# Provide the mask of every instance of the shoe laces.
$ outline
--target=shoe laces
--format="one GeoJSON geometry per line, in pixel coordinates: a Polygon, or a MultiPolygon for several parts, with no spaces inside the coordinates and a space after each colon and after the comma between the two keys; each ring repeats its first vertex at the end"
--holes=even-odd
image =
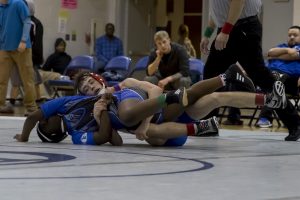
{"type": "Polygon", "coordinates": [[[210,127],[209,126],[210,119],[206,120],[201,120],[198,125],[198,130],[199,128],[198,132],[202,132],[208,130],[209,130],[210,127]]]}

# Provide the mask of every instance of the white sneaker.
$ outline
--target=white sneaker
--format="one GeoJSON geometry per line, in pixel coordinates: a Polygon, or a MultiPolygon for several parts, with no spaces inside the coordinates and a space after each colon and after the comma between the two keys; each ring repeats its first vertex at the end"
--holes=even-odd
{"type": "Polygon", "coordinates": [[[211,133],[215,135],[218,135],[219,129],[219,124],[217,119],[215,116],[205,120],[201,120],[198,122],[196,122],[196,123],[198,130],[196,134],[194,135],[199,136],[203,136],[208,134],[211,133]]]}

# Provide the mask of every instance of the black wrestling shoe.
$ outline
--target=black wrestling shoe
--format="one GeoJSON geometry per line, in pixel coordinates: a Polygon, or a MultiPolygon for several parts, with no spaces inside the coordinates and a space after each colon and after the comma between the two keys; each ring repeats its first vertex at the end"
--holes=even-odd
{"type": "Polygon", "coordinates": [[[252,81],[246,74],[246,73],[240,64],[236,63],[238,64],[233,64],[227,69],[225,73],[226,79],[226,83],[228,83],[237,84],[251,92],[255,92],[256,90],[256,89],[252,81]]]}
{"type": "Polygon", "coordinates": [[[200,120],[200,121],[195,123],[197,126],[198,132],[194,135],[200,137],[214,136],[218,136],[219,134],[219,124],[217,119],[215,116],[205,120],[200,120]]]}
{"type": "Polygon", "coordinates": [[[288,133],[290,134],[286,137],[285,136],[285,141],[297,141],[300,137],[300,127],[299,127],[295,130],[288,133]]]}
{"type": "Polygon", "coordinates": [[[186,107],[188,105],[188,101],[186,89],[187,88],[183,87],[181,88],[180,88],[176,90],[171,91],[166,93],[166,103],[169,104],[177,103],[183,105],[181,106],[186,107]]]}
{"type": "Polygon", "coordinates": [[[287,101],[285,93],[285,88],[284,84],[280,81],[275,81],[273,87],[273,89],[272,93],[267,94],[266,101],[265,105],[268,107],[273,108],[285,108],[287,104],[287,101]]]}

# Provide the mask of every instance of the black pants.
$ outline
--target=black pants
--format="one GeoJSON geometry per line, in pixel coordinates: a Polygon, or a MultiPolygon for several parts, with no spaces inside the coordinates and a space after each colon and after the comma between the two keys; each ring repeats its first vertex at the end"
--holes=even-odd
{"type": "MultiPolygon", "coordinates": [[[[275,80],[271,72],[264,64],[261,42],[262,42],[262,25],[256,16],[240,20],[235,25],[230,34],[229,40],[225,49],[221,51],[215,50],[215,41],[213,41],[207,61],[204,68],[204,80],[218,75],[225,72],[230,65],[235,63],[238,61],[243,67],[253,82],[265,91],[271,92],[275,80]]],[[[289,130],[290,131],[296,130],[300,122],[300,118],[295,108],[290,101],[285,109],[277,109],[276,111],[280,118],[289,130]]],[[[219,28],[218,33],[221,32],[219,28]]]]}

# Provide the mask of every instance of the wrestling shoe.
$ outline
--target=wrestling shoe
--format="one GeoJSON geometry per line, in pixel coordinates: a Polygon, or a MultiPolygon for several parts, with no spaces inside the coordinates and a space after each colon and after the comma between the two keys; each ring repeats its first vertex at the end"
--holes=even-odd
{"type": "Polygon", "coordinates": [[[256,89],[251,79],[247,76],[245,71],[239,63],[235,63],[237,64],[233,64],[225,71],[226,83],[228,83],[237,84],[251,92],[255,92],[256,90],[256,89]]]}
{"type": "Polygon", "coordinates": [[[300,137],[300,128],[299,126],[296,130],[290,131],[288,136],[286,138],[285,136],[285,141],[297,141],[300,137]]]}
{"type": "Polygon", "coordinates": [[[168,105],[171,104],[176,103],[180,104],[184,107],[186,107],[188,104],[188,99],[186,89],[187,88],[184,87],[180,88],[176,90],[171,91],[166,93],[166,102],[168,105]]]}
{"type": "Polygon", "coordinates": [[[195,122],[196,125],[198,130],[195,136],[201,137],[208,136],[218,136],[219,128],[219,124],[217,119],[215,116],[205,120],[201,120],[197,122],[195,122]]]}
{"type": "Polygon", "coordinates": [[[287,104],[287,101],[285,93],[285,88],[284,84],[280,81],[275,81],[273,86],[273,90],[272,93],[267,94],[266,97],[266,101],[265,105],[268,107],[273,108],[285,108],[287,104]]]}

